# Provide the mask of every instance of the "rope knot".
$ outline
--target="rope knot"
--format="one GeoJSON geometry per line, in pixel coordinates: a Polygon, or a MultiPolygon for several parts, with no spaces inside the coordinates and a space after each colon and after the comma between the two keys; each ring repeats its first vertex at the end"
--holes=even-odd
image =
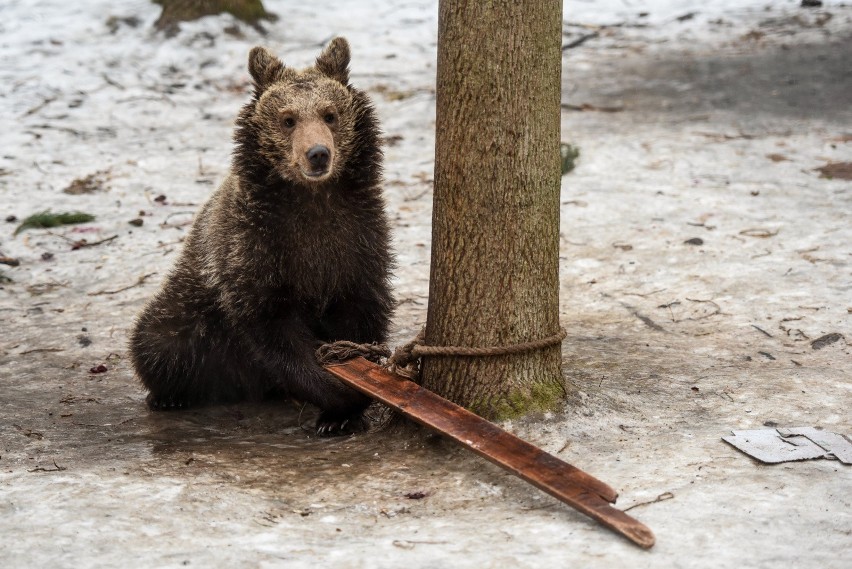
{"type": "Polygon", "coordinates": [[[375,363],[381,363],[382,359],[387,358],[391,356],[391,352],[387,345],[374,343],[370,344],[360,344],[349,341],[337,341],[335,342],[321,345],[316,351],[316,357],[318,362],[322,365],[337,363],[360,356],[375,363]]]}
{"type": "Polygon", "coordinates": [[[417,347],[423,345],[425,341],[425,329],[424,327],[413,340],[397,348],[387,361],[387,366],[390,371],[415,382],[419,378],[420,372],[420,359],[421,355],[416,352],[417,347]]]}

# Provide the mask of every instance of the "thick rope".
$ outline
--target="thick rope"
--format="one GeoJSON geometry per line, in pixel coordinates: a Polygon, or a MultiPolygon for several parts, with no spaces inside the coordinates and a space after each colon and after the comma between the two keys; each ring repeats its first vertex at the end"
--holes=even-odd
{"type": "Polygon", "coordinates": [[[391,357],[391,350],[384,344],[360,344],[349,341],[335,341],[337,342],[322,344],[316,351],[316,357],[319,363],[323,365],[340,362],[360,356],[376,363],[380,363],[382,359],[391,357]]]}
{"type": "Polygon", "coordinates": [[[430,356],[469,356],[478,357],[517,354],[538,350],[558,344],[567,336],[567,331],[560,327],[560,331],[548,337],[542,339],[521,343],[499,346],[479,348],[475,347],[437,346],[429,346],[419,343],[413,347],[412,353],[415,357],[430,356]]]}
{"type": "Polygon", "coordinates": [[[387,358],[386,366],[390,371],[407,378],[416,381],[420,373],[420,360],[424,357],[439,356],[486,357],[504,355],[510,355],[529,352],[560,344],[568,334],[563,327],[557,333],[545,338],[521,343],[491,347],[433,346],[425,345],[425,327],[413,340],[399,347],[391,353],[390,349],[384,344],[362,344],[346,341],[340,341],[321,345],[317,352],[317,358],[321,365],[340,362],[354,357],[361,356],[380,364],[382,358],[387,358]]]}

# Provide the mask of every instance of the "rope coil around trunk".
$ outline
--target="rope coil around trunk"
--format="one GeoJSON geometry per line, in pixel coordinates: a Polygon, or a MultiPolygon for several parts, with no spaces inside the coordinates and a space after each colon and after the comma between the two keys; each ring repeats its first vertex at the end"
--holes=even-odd
{"type": "Polygon", "coordinates": [[[321,345],[316,352],[317,359],[321,365],[336,363],[359,356],[379,364],[386,357],[386,367],[392,372],[412,380],[416,381],[420,372],[420,360],[424,357],[439,356],[486,357],[504,355],[510,355],[529,352],[560,344],[568,334],[563,327],[556,333],[548,337],[532,341],[500,346],[482,347],[446,346],[433,346],[425,345],[425,327],[413,340],[397,348],[393,352],[384,344],[360,344],[349,341],[339,341],[321,345]]]}

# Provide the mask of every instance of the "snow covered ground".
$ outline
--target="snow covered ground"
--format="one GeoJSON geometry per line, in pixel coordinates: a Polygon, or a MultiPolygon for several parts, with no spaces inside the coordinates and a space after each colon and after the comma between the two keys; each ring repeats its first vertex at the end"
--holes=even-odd
{"type": "Polygon", "coordinates": [[[324,560],[342,567],[535,567],[572,564],[589,567],[843,567],[852,551],[851,468],[824,460],[763,467],[720,441],[731,430],[776,424],[852,432],[852,223],[852,181],[820,177],[819,166],[852,161],[852,6],[839,1],[804,10],[797,1],[573,0],[565,3],[564,46],[563,91],[563,138],[582,149],[577,169],[563,179],[561,273],[566,381],[572,394],[563,412],[506,427],[620,489],[619,503],[657,532],[658,545],[645,553],[521,482],[445,443],[372,433],[341,440],[318,440],[301,431],[299,409],[263,405],[216,408],[165,416],[148,414],[126,358],[126,334],[133,317],[171,267],[194,212],[228,170],[233,120],[248,95],[247,52],[264,43],[293,65],[308,65],[331,36],[344,34],[353,46],[352,81],[372,94],[386,131],[386,187],[398,254],[395,343],[409,339],[425,321],[429,263],[437,2],[417,1],[265,2],[281,18],[262,34],[225,16],[184,24],[172,39],[152,31],[160,8],[148,1],[30,2],[0,4],[0,253],[21,263],[0,269],[12,282],[0,283],[0,552],[4,566],[313,566],[324,560]],[[96,214],[92,224],[13,234],[21,219],[45,209],[96,214]],[[837,338],[816,350],[814,339],[837,338]]]}

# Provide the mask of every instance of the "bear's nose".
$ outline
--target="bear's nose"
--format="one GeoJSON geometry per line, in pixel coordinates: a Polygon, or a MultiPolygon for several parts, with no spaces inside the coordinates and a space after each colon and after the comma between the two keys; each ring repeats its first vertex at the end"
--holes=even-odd
{"type": "Polygon", "coordinates": [[[327,167],[329,161],[330,155],[329,149],[325,146],[321,145],[315,145],[307,151],[306,155],[307,159],[313,168],[320,169],[327,167]]]}

